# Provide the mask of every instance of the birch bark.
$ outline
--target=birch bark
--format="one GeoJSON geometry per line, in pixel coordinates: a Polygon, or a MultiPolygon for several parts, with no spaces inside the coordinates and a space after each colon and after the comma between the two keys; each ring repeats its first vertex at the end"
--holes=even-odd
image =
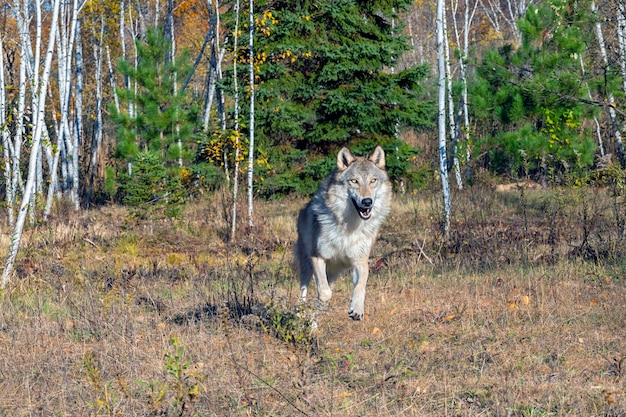
{"type": "Polygon", "coordinates": [[[438,62],[438,126],[439,172],[442,183],[443,210],[442,231],[443,235],[447,237],[449,231],[450,221],[450,193],[447,164],[446,145],[446,73],[445,58],[444,35],[444,0],[437,0],[436,31],[438,62]]]}
{"type": "Polygon", "coordinates": [[[254,66],[254,9],[254,4],[253,0],[250,0],[249,15],[249,58],[250,62],[249,67],[250,110],[249,133],[249,143],[248,166],[247,176],[248,182],[248,225],[251,229],[254,225],[253,218],[253,183],[254,161],[254,128],[255,116],[254,111],[255,107],[254,66]]]}
{"type": "MultiPolygon", "coordinates": [[[[25,220],[35,184],[36,168],[37,161],[43,130],[46,95],[50,75],[56,35],[57,35],[57,24],[59,12],[60,0],[54,0],[51,5],[52,19],[48,41],[48,45],[42,74],[41,85],[37,92],[37,110],[32,140],[33,144],[31,150],[29,161],[29,170],[21,204],[18,213],[17,220],[12,233],[11,241],[0,284],[0,287],[4,287],[8,284],[10,276],[13,270],[14,262],[17,255],[21,240],[25,220]]],[[[41,33],[41,28],[38,28],[38,33],[41,33]]],[[[42,23],[38,21],[39,26],[42,23]]]]}
{"type": "Polygon", "coordinates": [[[4,55],[3,36],[0,36],[0,134],[3,151],[4,165],[4,172],[6,193],[6,197],[8,213],[8,220],[10,227],[13,223],[14,219],[11,194],[9,190],[11,186],[11,151],[12,145],[10,137],[10,132],[7,123],[8,118],[7,116],[6,95],[5,97],[4,61],[3,57],[4,55]]]}
{"type": "Polygon", "coordinates": [[[233,60],[233,72],[234,94],[234,123],[235,141],[234,158],[233,181],[233,201],[231,221],[231,232],[230,237],[231,241],[235,239],[237,212],[237,201],[239,185],[239,89],[238,84],[237,61],[238,34],[239,30],[240,6],[240,1],[236,0],[235,7],[235,29],[234,33],[233,60]]]}
{"type": "MultiPolygon", "coordinates": [[[[608,106],[609,114],[618,152],[618,158],[623,166],[626,162],[624,155],[623,144],[620,130],[618,125],[617,116],[615,109],[615,98],[612,92],[608,92],[608,106]]],[[[595,25],[596,38],[598,40],[600,52],[605,68],[608,69],[609,63],[606,47],[600,21],[597,21],[595,25]]],[[[591,5],[591,10],[594,15],[597,14],[597,9],[595,0],[592,0],[591,5]]]]}

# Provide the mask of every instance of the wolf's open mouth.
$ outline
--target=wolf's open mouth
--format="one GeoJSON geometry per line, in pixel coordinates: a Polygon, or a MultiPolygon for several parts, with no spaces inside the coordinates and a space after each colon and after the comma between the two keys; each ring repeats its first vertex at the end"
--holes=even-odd
{"type": "Polygon", "coordinates": [[[351,199],[354,206],[357,211],[362,219],[364,220],[368,220],[371,216],[371,207],[369,207],[365,208],[360,206],[355,199],[351,199]]]}

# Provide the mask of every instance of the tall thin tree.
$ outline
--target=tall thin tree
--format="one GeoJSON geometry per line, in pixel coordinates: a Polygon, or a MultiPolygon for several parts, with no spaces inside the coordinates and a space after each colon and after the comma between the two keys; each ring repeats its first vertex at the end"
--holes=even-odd
{"type": "Polygon", "coordinates": [[[447,237],[450,225],[450,212],[451,208],[450,199],[450,191],[447,164],[446,133],[446,70],[444,36],[444,21],[445,17],[444,8],[444,0],[437,0],[436,31],[438,62],[438,128],[439,172],[442,183],[443,211],[442,228],[443,237],[447,237]]]}
{"type": "Polygon", "coordinates": [[[240,0],[236,0],[235,7],[235,28],[234,32],[233,59],[233,72],[234,94],[234,127],[235,141],[233,179],[233,200],[231,222],[231,240],[234,240],[236,231],[237,207],[237,202],[239,187],[239,145],[240,141],[239,124],[239,92],[237,66],[237,58],[238,38],[240,11],[240,0]]]}
{"type": "Polygon", "coordinates": [[[32,136],[32,144],[29,162],[29,167],[27,181],[24,189],[22,201],[19,209],[16,223],[13,230],[10,245],[1,280],[0,287],[5,287],[9,281],[9,277],[13,271],[14,263],[21,241],[23,229],[27,213],[34,191],[39,150],[44,129],[44,123],[45,105],[49,78],[51,70],[55,41],[58,29],[57,24],[59,12],[60,0],[54,0],[51,6],[52,18],[48,40],[48,47],[46,53],[44,65],[42,72],[41,80],[37,94],[37,111],[34,120],[35,123],[32,136]]]}
{"type": "Polygon", "coordinates": [[[253,0],[250,0],[249,13],[249,77],[250,99],[249,142],[248,167],[247,175],[248,183],[248,227],[254,227],[253,216],[253,184],[254,162],[254,122],[255,118],[254,114],[255,104],[255,89],[254,82],[255,80],[254,69],[254,13],[253,0]]]}
{"type": "MultiPolygon", "coordinates": [[[[612,91],[608,91],[608,106],[609,114],[617,148],[618,157],[622,165],[626,164],[626,158],[624,154],[623,144],[620,130],[617,119],[615,97],[612,91]]],[[[601,56],[605,67],[605,71],[608,71],[609,65],[609,61],[601,25],[599,19],[595,24],[595,30],[601,56]]],[[[598,12],[595,0],[592,0],[591,5],[591,10],[594,15],[598,12]]]]}

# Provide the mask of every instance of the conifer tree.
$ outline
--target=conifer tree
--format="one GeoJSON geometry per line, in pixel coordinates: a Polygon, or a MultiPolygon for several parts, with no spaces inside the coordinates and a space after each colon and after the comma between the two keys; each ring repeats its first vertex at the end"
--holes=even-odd
{"type": "Polygon", "coordinates": [[[135,112],[131,115],[125,110],[110,106],[111,117],[118,127],[118,141],[117,156],[130,162],[141,151],[156,152],[166,163],[177,161],[180,156],[180,148],[176,145],[180,138],[184,144],[191,137],[193,116],[185,107],[185,98],[184,91],[175,92],[174,84],[177,78],[184,78],[190,69],[189,61],[184,53],[175,60],[169,59],[171,47],[160,29],[150,28],[144,41],[137,41],[138,59],[137,67],[124,60],[120,60],[120,71],[131,80],[131,84],[137,83],[139,87],[136,93],[132,88],[117,90],[121,101],[134,103],[135,112]]]}
{"type": "MultiPolygon", "coordinates": [[[[279,163],[281,159],[293,158],[311,163],[316,153],[327,155],[345,145],[356,146],[358,152],[368,152],[378,142],[390,152],[388,163],[394,168],[395,149],[404,147],[396,138],[396,128],[432,126],[434,118],[434,109],[432,101],[425,100],[421,83],[428,74],[426,65],[393,72],[389,68],[398,68],[397,61],[408,48],[407,38],[402,35],[401,26],[392,24],[393,19],[399,21],[398,15],[412,4],[406,0],[378,1],[313,1],[271,1],[255,2],[256,14],[255,64],[256,72],[256,138],[260,156],[266,155],[270,165],[279,163]]],[[[236,53],[240,61],[247,62],[247,51],[242,48],[236,53]]],[[[317,167],[323,176],[330,166],[326,161],[317,167]]],[[[285,173],[285,181],[293,181],[294,172],[285,173]]]]}
{"type": "MultiPolygon", "coordinates": [[[[489,129],[485,133],[484,149],[488,149],[491,167],[500,172],[511,172],[515,175],[536,174],[538,179],[545,180],[548,174],[574,170],[589,166],[593,161],[595,147],[591,134],[583,121],[597,113],[599,108],[589,105],[587,85],[581,72],[581,56],[585,56],[593,40],[592,31],[593,18],[589,15],[588,1],[552,0],[530,8],[519,24],[522,35],[522,44],[516,49],[511,45],[488,51],[483,61],[478,67],[478,76],[471,95],[472,109],[477,120],[484,120],[489,129]]],[[[586,80],[590,85],[598,81],[591,78],[586,80]]]]}

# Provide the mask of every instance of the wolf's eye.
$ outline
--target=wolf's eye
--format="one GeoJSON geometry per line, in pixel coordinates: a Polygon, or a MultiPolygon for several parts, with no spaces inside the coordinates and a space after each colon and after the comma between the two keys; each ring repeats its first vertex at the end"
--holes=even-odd
{"type": "Polygon", "coordinates": [[[372,178],[370,181],[371,185],[372,184],[376,183],[378,179],[376,178],[372,178]]]}
{"type": "Polygon", "coordinates": [[[358,180],[354,178],[352,178],[351,180],[350,178],[350,183],[354,184],[358,184],[358,180]]]}

